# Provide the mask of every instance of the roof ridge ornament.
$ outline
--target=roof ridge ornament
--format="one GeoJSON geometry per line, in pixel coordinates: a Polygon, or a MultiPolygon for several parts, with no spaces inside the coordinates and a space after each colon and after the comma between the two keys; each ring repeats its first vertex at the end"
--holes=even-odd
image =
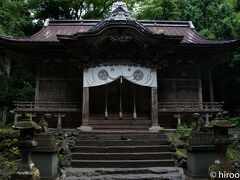
{"type": "Polygon", "coordinates": [[[125,2],[121,1],[118,1],[114,2],[111,8],[111,11],[109,15],[95,26],[89,29],[88,32],[92,32],[97,31],[106,26],[110,24],[135,24],[135,26],[141,27],[142,30],[147,32],[150,33],[151,33],[150,31],[145,28],[145,27],[135,20],[129,11],[125,2]]]}
{"type": "Polygon", "coordinates": [[[112,12],[120,6],[126,11],[128,11],[128,9],[126,3],[120,0],[118,1],[117,1],[112,4],[111,11],[112,12]]]}
{"type": "Polygon", "coordinates": [[[114,2],[111,8],[111,12],[110,15],[104,20],[135,20],[132,16],[127,7],[126,3],[122,1],[117,1],[115,2],[114,2]]]}
{"type": "Polygon", "coordinates": [[[49,25],[50,19],[48,18],[44,21],[44,25],[42,26],[47,27],[49,25]]]}

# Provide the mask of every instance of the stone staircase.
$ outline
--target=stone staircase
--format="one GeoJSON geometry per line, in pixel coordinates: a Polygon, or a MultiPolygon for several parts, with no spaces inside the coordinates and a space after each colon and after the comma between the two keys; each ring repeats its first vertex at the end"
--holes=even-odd
{"type": "Polygon", "coordinates": [[[183,174],[180,168],[175,167],[175,162],[172,156],[173,150],[168,140],[167,136],[163,133],[135,132],[80,132],[75,143],[75,147],[72,156],[71,167],[66,170],[63,175],[65,179],[173,179],[183,179],[183,174]]]}
{"type": "Polygon", "coordinates": [[[127,168],[132,167],[136,168],[141,167],[170,167],[175,165],[172,156],[172,150],[166,135],[162,133],[151,133],[147,132],[143,133],[127,133],[113,132],[107,133],[95,132],[93,133],[80,133],[75,143],[75,148],[72,157],[71,166],[73,167],[84,168],[88,167],[93,168],[114,168],[127,168]]]}

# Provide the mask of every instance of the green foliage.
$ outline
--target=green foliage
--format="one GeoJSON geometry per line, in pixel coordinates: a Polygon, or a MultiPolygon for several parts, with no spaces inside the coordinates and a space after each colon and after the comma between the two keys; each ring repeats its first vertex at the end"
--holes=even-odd
{"type": "Polygon", "coordinates": [[[18,147],[11,147],[13,148],[9,149],[9,152],[14,156],[20,158],[20,151],[18,147]]]}
{"type": "MultiPolygon", "coordinates": [[[[240,117],[234,117],[232,118],[228,118],[229,121],[236,125],[237,130],[240,131],[240,117]]],[[[239,145],[239,147],[240,147],[240,146],[239,145]]]]}
{"type": "Polygon", "coordinates": [[[19,136],[19,132],[13,130],[8,127],[5,126],[4,128],[0,128],[0,177],[3,179],[8,179],[9,176],[15,172],[17,167],[16,162],[20,157],[20,152],[19,150],[16,146],[16,141],[18,140],[15,138],[19,136]]]}
{"type": "Polygon", "coordinates": [[[0,77],[0,81],[2,82],[2,86],[0,86],[0,107],[9,106],[9,107],[13,107],[13,101],[30,101],[34,99],[34,94],[35,88],[34,77],[30,71],[23,67],[18,65],[13,65],[12,67],[10,76],[8,76],[4,71],[0,77]]]}
{"type": "Polygon", "coordinates": [[[0,123],[0,134],[4,132],[5,130],[6,132],[11,129],[11,124],[4,125],[1,121],[0,123]]]}
{"type": "Polygon", "coordinates": [[[176,151],[176,153],[175,153],[177,157],[181,158],[185,158],[186,160],[187,156],[187,151],[188,150],[184,149],[177,148],[176,151]]]}
{"type": "Polygon", "coordinates": [[[231,160],[236,161],[240,161],[240,145],[238,141],[234,141],[231,145],[229,145],[227,152],[227,157],[231,160]]]}
{"type": "Polygon", "coordinates": [[[44,20],[48,18],[53,19],[96,19],[103,18],[104,14],[108,12],[109,11],[109,7],[116,1],[114,0],[70,0],[72,1],[66,0],[45,0],[41,1],[35,0],[30,0],[29,3],[29,7],[34,13],[33,12],[33,17],[38,20],[44,20]]]}
{"type": "Polygon", "coordinates": [[[231,37],[238,34],[234,30],[234,21],[236,14],[232,13],[234,12],[235,4],[229,0],[228,1],[224,0],[200,0],[202,1],[196,0],[143,0],[139,2],[140,9],[136,16],[140,19],[146,19],[169,20],[183,20],[187,21],[191,20],[201,34],[207,37],[212,38],[216,38],[231,37]]]}
{"type": "Polygon", "coordinates": [[[10,160],[5,157],[1,155],[0,156],[0,178],[4,180],[5,179],[9,179],[9,177],[17,171],[17,165],[16,161],[14,161],[10,160]]]}
{"type": "Polygon", "coordinates": [[[188,140],[190,136],[191,130],[188,126],[184,124],[185,125],[180,126],[178,130],[175,132],[169,135],[169,138],[172,144],[176,147],[183,147],[188,145],[188,140]]]}
{"type": "Polygon", "coordinates": [[[30,14],[27,8],[27,1],[23,0],[0,0],[0,34],[11,35],[15,35],[20,36],[24,35],[24,32],[23,31],[26,26],[30,25],[29,16],[30,14]]]}
{"type": "Polygon", "coordinates": [[[180,14],[178,10],[179,10],[177,6],[177,0],[144,0],[139,3],[140,8],[141,6],[139,13],[137,14],[137,18],[140,19],[150,19],[165,20],[169,20],[178,19],[180,14]]]}

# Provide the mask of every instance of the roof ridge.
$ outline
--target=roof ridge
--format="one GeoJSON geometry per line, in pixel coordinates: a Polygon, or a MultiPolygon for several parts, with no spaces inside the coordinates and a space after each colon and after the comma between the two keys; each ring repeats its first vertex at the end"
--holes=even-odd
{"type": "MultiPolygon", "coordinates": [[[[192,21],[175,21],[159,20],[134,20],[142,24],[146,24],[151,23],[151,24],[172,25],[184,25],[189,27],[193,29],[195,28],[192,23],[192,21]]],[[[86,23],[98,23],[104,20],[91,19],[89,20],[90,19],[85,20],[87,19],[83,19],[81,20],[50,20],[48,26],[54,25],[57,24],[68,24],[73,23],[77,24],[86,23]]]]}

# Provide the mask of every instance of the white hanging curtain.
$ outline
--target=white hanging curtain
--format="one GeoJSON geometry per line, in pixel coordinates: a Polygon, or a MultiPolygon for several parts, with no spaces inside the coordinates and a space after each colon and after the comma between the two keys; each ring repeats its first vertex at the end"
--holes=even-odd
{"type": "Polygon", "coordinates": [[[91,68],[85,68],[84,71],[84,79],[83,86],[85,87],[89,87],[98,86],[110,83],[116,80],[121,77],[122,77],[131,82],[142,86],[153,87],[157,87],[157,78],[156,69],[137,66],[119,65],[111,65],[107,66],[103,66],[91,68]]]}

